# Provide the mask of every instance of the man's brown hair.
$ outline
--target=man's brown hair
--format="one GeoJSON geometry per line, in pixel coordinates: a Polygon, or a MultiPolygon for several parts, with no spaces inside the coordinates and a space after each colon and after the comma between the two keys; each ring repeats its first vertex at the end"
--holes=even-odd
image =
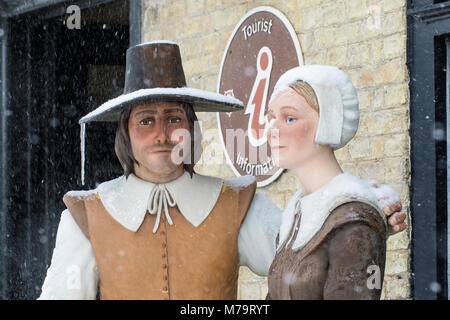
{"type": "MultiPolygon", "coordinates": [[[[124,174],[127,178],[132,173],[134,173],[134,164],[139,164],[133,155],[131,145],[128,128],[128,124],[132,108],[125,108],[121,113],[116,132],[115,143],[115,152],[124,170],[124,174]]],[[[191,176],[195,173],[194,168],[195,164],[194,155],[194,123],[198,120],[191,104],[182,102],[182,106],[186,114],[189,125],[189,129],[191,138],[191,160],[189,164],[183,164],[184,168],[191,176]]]]}

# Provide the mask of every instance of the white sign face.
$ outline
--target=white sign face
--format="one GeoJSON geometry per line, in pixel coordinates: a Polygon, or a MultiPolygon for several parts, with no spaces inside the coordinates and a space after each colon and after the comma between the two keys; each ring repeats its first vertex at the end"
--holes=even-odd
{"type": "Polygon", "coordinates": [[[223,148],[229,164],[237,176],[248,175],[255,176],[259,187],[270,184],[282,173],[283,169],[276,167],[271,156],[270,148],[267,143],[266,133],[268,126],[266,119],[266,110],[269,99],[277,80],[283,73],[292,68],[303,64],[303,59],[296,33],[285,16],[279,11],[270,7],[258,7],[247,13],[236,26],[227,44],[220,70],[217,91],[222,94],[234,96],[244,102],[244,110],[230,113],[218,113],[217,118],[223,148]]]}

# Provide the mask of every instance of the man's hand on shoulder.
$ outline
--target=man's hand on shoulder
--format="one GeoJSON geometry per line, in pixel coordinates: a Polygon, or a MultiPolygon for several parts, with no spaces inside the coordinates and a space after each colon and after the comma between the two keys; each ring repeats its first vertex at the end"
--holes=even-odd
{"type": "Polygon", "coordinates": [[[394,190],[390,187],[386,185],[381,185],[375,180],[368,181],[368,182],[377,196],[383,210],[386,215],[388,223],[388,236],[398,233],[406,229],[407,225],[405,219],[406,221],[406,214],[403,209],[399,194],[394,190]]]}

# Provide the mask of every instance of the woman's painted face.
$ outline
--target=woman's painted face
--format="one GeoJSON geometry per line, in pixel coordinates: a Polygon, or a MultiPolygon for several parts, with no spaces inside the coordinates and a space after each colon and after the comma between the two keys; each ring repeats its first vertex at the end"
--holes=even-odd
{"type": "Polygon", "coordinates": [[[279,92],[271,99],[268,109],[268,120],[271,125],[267,133],[268,142],[271,148],[273,159],[277,166],[287,169],[292,169],[311,159],[317,151],[317,147],[314,140],[319,118],[319,114],[306,102],[305,98],[297,93],[290,87],[279,92]]]}

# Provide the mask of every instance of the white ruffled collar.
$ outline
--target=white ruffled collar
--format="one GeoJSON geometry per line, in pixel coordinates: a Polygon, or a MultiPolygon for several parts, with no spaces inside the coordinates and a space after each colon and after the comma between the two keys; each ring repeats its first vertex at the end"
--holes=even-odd
{"type": "Polygon", "coordinates": [[[157,214],[157,219],[153,231],[154,233],[158,228],[161,214],[165,214],[170,224],[172,222],[167,210],[169,206],[177,206],[180,212],[194,227],[198,227],[207,217],[214,207],[222,189],[223,180],[218,178],[193,174],[192,179],[189,174],[186,172],[181,176],[174,180],[164,184],[155,184],[141,179],[132,174],[127,177],[123,176],[103,183],[98,186],[95,191],[99,196],[105,208],[113,218],[130,231],[136,232],[144,220],[147,210],[152,214],[157,214]]]}
{"type": "Polygon", "coordinates": [[[344,203],[351,201],[360,201],[371,205],[377,208],[384,221],[385,217],[377,197],[368,183],[348,173],[342,173],[335,177],[327,184],[309,195],[303,196],[301,190],[298,190],[292,197],[282,215],[282,222],[280,227],[279,240],[277,248],[278,253],[284,246],[289,244],[292,239],[294,232],[290,233],[297,213],[301,212],[301,219],[297,236],[293,244],[292,249],[296,251],[304,247],[321,228],[323,224],[329,215],[335,208],[344,203]],[[291,239],[287,239],[291,233],[291,239]]]}

